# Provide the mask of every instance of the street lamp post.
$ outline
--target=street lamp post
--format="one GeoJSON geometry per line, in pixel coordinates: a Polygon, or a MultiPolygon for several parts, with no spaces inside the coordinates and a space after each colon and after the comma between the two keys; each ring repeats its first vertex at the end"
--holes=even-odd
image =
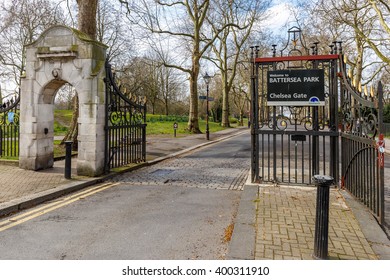
{"type": "Polygon", "coordinates": [[[210,140],[209,133],[209,83],[211,78],[206,72],[203,78],[204,78],[206,85],[206,139],[209,140],[210,140]]]}

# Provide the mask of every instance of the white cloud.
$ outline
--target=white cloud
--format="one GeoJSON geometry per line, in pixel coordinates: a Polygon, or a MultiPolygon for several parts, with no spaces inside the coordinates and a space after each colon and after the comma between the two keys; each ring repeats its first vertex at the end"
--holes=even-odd
{"type": "Polygon", "coordinates": [[[277,33],[282,29],[284,30],[286,25],[291,21],[292,15],[291,10],[294,6],[292,5],[291,1],[287,2],[282,1],[277,4],[273,6],[268,10],[268,14],[267,18],[264,23],[267,28],[277,33]]]}

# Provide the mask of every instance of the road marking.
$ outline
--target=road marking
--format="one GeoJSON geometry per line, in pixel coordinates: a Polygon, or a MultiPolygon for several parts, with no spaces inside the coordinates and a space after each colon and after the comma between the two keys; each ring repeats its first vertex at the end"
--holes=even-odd
{"type": "Polygon", "coordinates": [[[19,215],[11,217],[10,219],[0,222],[0,232],[13,227],[20,224],[45,214],[57,209],[63,207],[81,199],[85,199],[85,198],[94,194],[113,187],[118,185],[120,183],[105,183],[107,184],[100,185],[81,192],[53,202],[19,215]]]}
{"type": "Polygon", "coordinates": [[[59,199],[53,202],[37,208],[32,209],[32,210],[25,213],[11,218],[11,219],[0,222],[0,226],[1,226],[10,222],[8,221],[14,221],[16,220],[32,214],[35,213],[42,211],[57,204],[60,204],[64,202],[91,192],[104,187],[111,184],[105,183],[107,184],[100,185],[83,191],[66,197],[65,198],[59,199]]]}

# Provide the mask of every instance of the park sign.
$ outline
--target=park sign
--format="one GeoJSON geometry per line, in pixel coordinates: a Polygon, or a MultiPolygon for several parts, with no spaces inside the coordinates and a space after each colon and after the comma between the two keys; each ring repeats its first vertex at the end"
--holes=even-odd
{"type": "Polygon", "coordinates": [[[269,71],[267,75],[267,106],[325,106],[324,79],[324,69],[312,69],[310,70],[285,70],[269,71]]]}
{"type": "Polygon", "coordinates": [[[214,97],[209,97],[201,95],[200,94],[199,99],[202,100],[214,101],[214,97]]]}

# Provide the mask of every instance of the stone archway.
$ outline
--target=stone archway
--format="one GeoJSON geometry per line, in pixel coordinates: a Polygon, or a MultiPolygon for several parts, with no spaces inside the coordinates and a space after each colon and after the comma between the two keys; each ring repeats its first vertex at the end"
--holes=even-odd
{"type": "Polygon", "coordinates": [[[36,170],[49,168],[53,166],[54,98],[59,88],[67,82],[75,88],[79,96],[79,113],[78,126],[79,134],[77,170],[78,175],[91,176],[98,176],[104,172],[105,136],[104,130],[105,118],[105,86],[104,81],[106,52],[107,46],[92,40],[86,35],[74,29],[64,26],[53,26],[45,31],[35,42],[27,46],[26,73],[21,85],[20,124],[20,147],[19,166],[24,169],[36,170]]]}

